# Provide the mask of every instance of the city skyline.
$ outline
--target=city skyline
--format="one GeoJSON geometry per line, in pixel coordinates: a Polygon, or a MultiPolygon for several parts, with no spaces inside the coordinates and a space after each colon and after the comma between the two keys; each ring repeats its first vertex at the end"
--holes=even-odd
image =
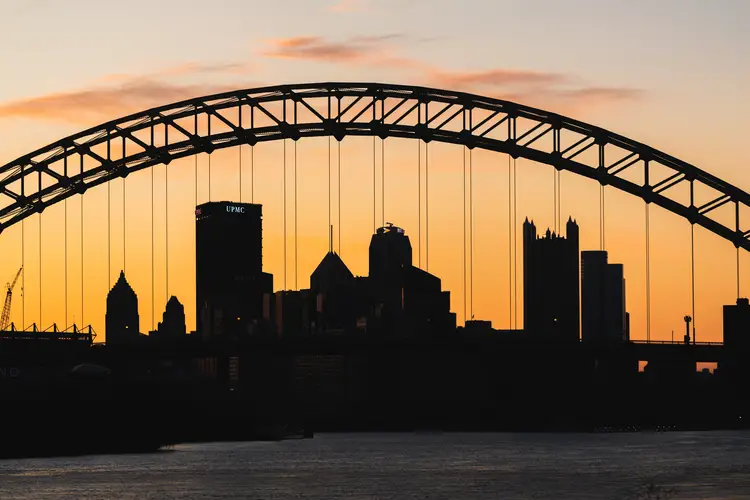
{"type": "MultiPolygon", "coordinates": [[[[440,23],[418,35],[398,35],[402,22],[383,23],[382,32],[362,37],[323,27],[337,20],[381,16],[389,10],[380,4],[320,2],[300,10],[319,16],[321,27],[301,26],[299,19],[284,29],[245,43],[233,35],[220,43],[225,55],[218,61],[207,50],[175,52],[137,59],[135,49],[123,50],[123,60],[91,65],[81,72],[48,70],[57,78],[8,79],[0,87],[0,130],[7,139],[0,147],[0,164],[72,132],[127,113],[224,88],[252,87],[261,83],[346,79],[420,83],[504,97],[577,117],[650,144],[742,187],[750,183],[736,167],[745,162],[739,117],[748,104],[741,91],[748,75],[728,62],[742,59],[748,48],[747,37],[732,28],[746,7],[739,2],[725,2],[725,13],[695,4],[679,10],[672,43],[658,37],[648,18],[641,37],[662,50],[685,43],[688,29],[700,21],[715,35],[717,24],[725,28],[722,37],[705,37],[732,53],[709,59],[709,49],[697,49],[694,41],[670,62],[671,78],[650,58],[641,57],[642,46],[625,48],[625,35],[608,33],[629,57],[620,66],[577,63],[553,50],[560,60],[550,61],[534,43],[523,57],[517,53],[480,61],[490,41],[440,31],[440,23]],[[684,117],[705,88],[716,90],[717,98],[733,104],[690,113],[690,117],[722,124],[721,133],[706,137],[684,117]],[[437,65],[440,45],[456,43],[469,57],[464,71],[437,65]],[[715,70],[688,78],[689,54],[715,70]],[[422,62],[423,75],[410,74],[396,63],[408,59],[422,62]],[[372,60],[389,60],[372,72],[372,60]],[[641,76],[628,75],[626,70],[638,68],[641,76]],[[735,112],[719,115],[723,107],[735,112]]],[[[191,304],[191,274],[178,271],[189,268],[190,256],[178,250],[191,244],[192,160],[179,160],[170,165],[170,290],[164,283],[163,200],[157,200],[156,299],[151,298],[148,212],[150,171],[128,177],[128,259],[124,266],[140,294],[140,317],[145,330],[151,329],[151,317],[158,319],[168,296],[177,295],[184,304],[191,304]]],[[[505,157],[484,152],[474,152],[476,263],[483,272],[474,274],[474,315],[501,327],[508,324],[506,287],[496,296],[489,287],[507,282],[507,243],[505,157]]],[[[652,338],[668,339],[671,331],[681,332],[683,315],[689,312],[689,225],[675,216],[652,209],[652,338]]],[[[460,177],[461,150],[453,146],[430,145],[431,178],[430,271],[443,277],[446,289],[452,290],[452,309],[461,315],[461,246],[451,239],[460,223],[460,203],[437,202],[461,197],[453,186],[460,177]]],[[[639,200],[609,189],[606,246],[613,260],[625,264],[633,338],[643,338],[643,224],[639,200]]],[[[309,208],[301,211],[299,288],[307,287],[307,279],[329,242],[325,202],[326,140],[311,139],[298,143],[301,163],[300,201],[309,208]]],[[[699,340],[718,340],[721,335],[721,305],[734,303],[734,248],[719,238],[697,228],[697,327],[699,340]]],[[[369,174],[371,140],[348,137],[341,146],[344,181],[342,240],[335,245],[355,274],[361,274],[367,260],[363,235],[369,231],[369,187],[347,189],[348,185],[369,174]]],[[[122,266],[113,265],[107,278],[102,202],[108,188],[103,186],[85,194],[86,206],[98,206],[100,211],[86,214],[86,227],[96,234],[87,237],[85,322],[103,331],[104,295],[122,266]]],[[[267,206],[268,270],[277,276],[276,289],[283,288],[280,182],[281,144],[275,143],[255,147],[257,200],[267,206]]],[[[386,170],[393,183],[386,186],[386,219],[403,226],[416,237],[416,142],[387,140],[386,170]]],[[[552,169],[519,160],[518,235],[523,214],[535,218],[541,227],[552,226],[552,169]]],[[[561,209],[581,222],[581,249],[598,249],[596,185],[563,172],[561,209]]],[[[247,162],[241,199],[236,185],[237,153],[234,149],[213,154],[212,200],[250,201],[247,162]]],[[[45,248],[44,324],[63,318],[61,251],[59,244],[45,248]]],[[[35,216],[26,222],[26,324],[37,320],[35,216]]],[[[68,201],[70,241],[69,322],[80,313],[77,291],[77,197],[68,201]]],[[[0,280],[10,281],[20,262],[18,226],[1,235],[5,258],[0,268],[0,280]]],[[[29,62],[49,57],[53,48],[29,47],[0,58],[0,63],[22,75],[31,63],[16,59],[26,49],[29,62]]],[[[62,206],[44,211],[44,242],[60,241],[62,206]]],[[[119,184],[112,181],[113,262],[120,261],[119,184]]],[[[528,9],[545,19],[556,11],[550,5],[525,8],[508,1],[519,21],[512,31],[529,27],[528,9]]],[[[44,2],[17,15],[21,22],[34,20],[34,8],[57,11],[59,7],[44,2]]],[[[206,201],[206,155],[201,155],[200,201],[206,201]]],[[[636,7],[618,6],[623,31],[636,7]]],[[[163,192],[164,166],[155,167],[156,192],[163,192]]],[[[587,53],[580,40],[570,37],[571,52],[587,53]]],[[[15,296],[12,319],[20,318],[20,297],[15,296]]],[[[589,20],[603,16],[606,9],[591,9],[589,20]]],[[[654,18],[665,15],[665,5],[653,9],[654,18]]],[[[90,32],[68,43],[81,46],[90,32]]],[[[187,307],[188,324],[194,324],[194,311],[187,307]]],[[[747,258],[743,256],[743,280],[747,275],[747,258]]],[[[11,36],[18,27],[10,26],[3,36],[11,36]]],[[[289,269],[286,289],[295,282],[289,269]]],[[[290,140],[287,151],[288,163],[293,153],[290,140]]],[[[272,20],[275,13],[259,12],[272,20]]]]}

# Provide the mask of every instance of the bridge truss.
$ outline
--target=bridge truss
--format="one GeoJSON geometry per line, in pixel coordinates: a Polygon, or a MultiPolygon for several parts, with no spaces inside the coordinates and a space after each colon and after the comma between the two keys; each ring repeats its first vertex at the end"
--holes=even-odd
{"type": "Polygon", "coordinates": [[[694,166],[634,140],[570,118],[515,103],[465,93],[410,86],[370,83],[322,83],[278,86],[236,91],[188,100],[144,111],[91,128],[34,151],[0,167],[0,231],[65,199],[132,172],[189,156],[235,146],[284,139],[327,136],[341,140],[347,136],[399,137],[442,142],[499,152],[553,166],[559,171],[566,170],[639,197],[648,204],[653,203],[707,229],[745,250],[750,250],[750,221],[740,220],[740,210],[750,206],[750,194],[694,166]],[[733,221],[711,216],[727,204],[734,208],[733,221]]]}

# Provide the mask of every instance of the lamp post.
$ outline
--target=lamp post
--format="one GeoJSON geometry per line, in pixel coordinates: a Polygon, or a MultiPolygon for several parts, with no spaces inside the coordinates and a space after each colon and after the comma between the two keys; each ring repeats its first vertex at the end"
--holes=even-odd
{"type": "Polygon", "coordinates": [[[686,333],[684,339],[684,343],[687,345],[691,344],[690,343],[690,323],[693,319],[688,315],[687,315],[683,318],[686,324],[686,333]]]}

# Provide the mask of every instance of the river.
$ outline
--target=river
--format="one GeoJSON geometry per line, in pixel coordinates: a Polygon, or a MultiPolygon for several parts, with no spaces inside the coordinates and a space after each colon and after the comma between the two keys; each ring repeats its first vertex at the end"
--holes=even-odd
{"type": "Polygon", "coordinates": [[[649,483],[660,489],[674,489],[674,499],[731,500],[750,499],[750,432],[671,432],[663,433],[599,434],[322,434],[313,439],[269,442],[189,444],[156,454],[0,461],[0,499],[231,499],[418,499],[555,499],[635,499],[649,483]]]}

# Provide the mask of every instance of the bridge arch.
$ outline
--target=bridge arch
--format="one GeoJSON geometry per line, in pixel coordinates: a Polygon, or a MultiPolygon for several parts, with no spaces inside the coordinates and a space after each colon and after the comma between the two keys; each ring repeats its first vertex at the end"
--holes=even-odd
{"type": "Polygon", "coordinates": [[[376,83],[316,83],[275,86],[234,91],[182,101],[123,117],[72,135],[21,157],[0,168],[0,232],[34,213],[40,213],[47,207],[103,183],[158,164],[167,164],[176,159],[229,147],[285,139],[328,136],[341,140],[347,136],[397,137],[448,143],[489,150],[527,159],[587,177],[656,204],[732,242],[738,248],[750,249],[750,224],[740,225],[740,208],[750,207],[750,194],[694,166],[644,144],[581,121],[520,104],[473,94],[421,87],[376,83]],[[734,224],[723,223],[708,215],[726,204],[734,205],[734,224]],[[682,197],[669,196],[677,185],[689,189],[682,197]],[[638,169],[642,172],[640,183],[624,175],[638,169]],[[695,192],[712,193],[699,204],[695,192]]]}

